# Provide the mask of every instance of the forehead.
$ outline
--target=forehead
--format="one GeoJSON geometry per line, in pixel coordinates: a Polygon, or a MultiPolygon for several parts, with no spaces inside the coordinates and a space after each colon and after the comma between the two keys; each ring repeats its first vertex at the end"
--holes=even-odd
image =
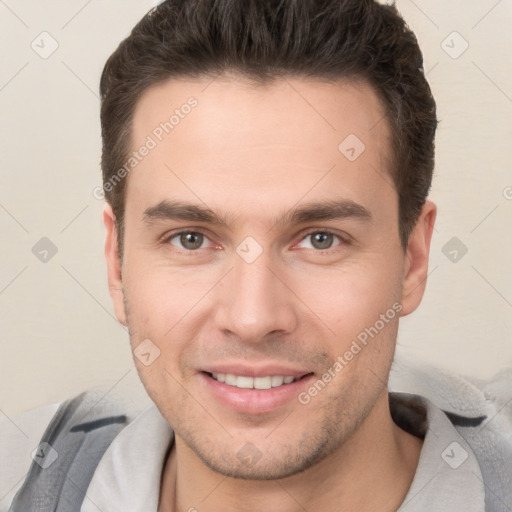
{"type": "Polygon", "coordinates": [[[331,83],[293,78],[281,78],[268,85],[252,85],[242,78],[233,75],[214,78],[169,80],[147,90],[138,101],[133,117],[131,149],[137,152],[144,146],[151,147],[129,173],[127,203],[131,202],[141,211],[165,198],[184,198],[198,202],[202,201],[213,207],[254,208],[254,213],[265,204],[270,208],[285,203],[293,204],[308,194],[307,199],[330,199],[334,192],[363,202],[379,196],[384,200],[394,200],[392,182],[387,172],[390,145],[388,127],[381,102],[372,88],[364,82],[346,81],[331,83]]]}

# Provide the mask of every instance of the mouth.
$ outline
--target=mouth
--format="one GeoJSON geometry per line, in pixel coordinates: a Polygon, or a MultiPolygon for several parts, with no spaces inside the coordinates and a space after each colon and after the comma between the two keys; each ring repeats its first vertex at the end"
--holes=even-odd
{"type": "Polygon", "coordinates": [[[254,376],[208,371],[200,371],[199,375],[203,393],[221,406],[236,412],[259,415],[274,412],[284,407],[293,407],[293,403],[298,404],[298,395],[315,380],[315,373],[298,373],[294,375],[287,375],[270,372],[272,374],[254,376]]]}
{"type": "Polygon", "coordinates": [[[278,375],[274,375],[254,377],[248,376],[238,375],[227,373],[207,372],[203,372],[211,378],[221,383],[234,387],[244,389],[266,390],[268,389],[282,387],[300,380],[305,377],[312,374],[313,372],[296,377],[294,376],[278,375]]]}

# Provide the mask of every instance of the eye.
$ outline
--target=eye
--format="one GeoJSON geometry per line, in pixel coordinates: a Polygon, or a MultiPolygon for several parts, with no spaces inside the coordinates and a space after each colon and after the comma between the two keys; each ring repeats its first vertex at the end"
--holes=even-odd
{"type": "Polygon", "coordinates": [[[187,251],[194,251],[203,248],[203,243],[208,241],[207,237],[203,233],[192,231],[182,231],[172,235],[168,237],[165,241],[174,245],[180,244],[177,248],[183,249],[187,251]],[[176,239],[178,243],[172,243],[176,239]]]}
{"type": "Polygon", "coordinates": [[[301,241],[301,243],[310,239],[311,241],[308,248],[311,248],[319,250],[325,250],[329,249],[333,247],[333,242],[336,238],[341,242],[336,245],[340,245],[346,241],[340,236],[328,230],[318,230],[308,233],[301,241]]]}

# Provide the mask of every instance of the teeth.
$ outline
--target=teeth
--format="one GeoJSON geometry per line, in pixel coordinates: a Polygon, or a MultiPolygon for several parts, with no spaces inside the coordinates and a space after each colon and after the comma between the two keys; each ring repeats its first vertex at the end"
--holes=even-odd
{"type": "Polygon", "coordinates": [[[216,380],[238,388],[251,389],[259,389],[263,390],[281,386],[284,384],[290,384],[296,379],[291,376],[274,376],[256,377],[256,378],[244,376],[237,376],[233,374],[211,373],[212,377],[216,380]]]}
{"type": "Polygon", "coordinates": [[[254,383],[254,388],[257,389],[270,389],[272,386],[272,377],[258,377],[253,379],[254,383]]]}
{"type": "Polygon", "coordinates": [[[229,385],[236,386],[237,384],[237,378],[235,375],[231,374],[225,374],[225,383],[229,385]]]}
{"type": "Polygon", "coordinates": [[[235,377],[236,381],[235,386],[241,388],[250,389],[254,388],[254,378],[242,376],[235,377]]]}
{"type": "Polygon", "coordinates": [[[284,377],[278,376],[273,376],[271,379],[271,386],[273,387],[277,387],[283,384],[284,380],[284,377]]]}

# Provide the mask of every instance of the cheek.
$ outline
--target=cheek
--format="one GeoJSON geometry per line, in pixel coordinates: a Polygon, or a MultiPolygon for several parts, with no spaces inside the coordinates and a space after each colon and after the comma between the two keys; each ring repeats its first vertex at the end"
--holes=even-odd
{"type": "Polygon", "coordinates": [[[204,273],[197,277],[192,270],[186,270],[176,271],[156,265],[145,265],[138,268],[133,268],[126,278],[126,292],[130,307],[130,321],[139,329],[151,331],[153,335],[162,338],[167,336],[182,323],[186,322],[187,317],[204,295],[205,291],[210,287],[208,278],[204,273]]]}
{"type": "MultiPolygon", "coordinates": [[[[372,325],[395,304],[396,309],[399,300],[401,288],[399,276],[396,266],[382,260],[377,261],[377,256],[370,260],[353,262],[337,269],[331,269],[325,272],[309,272],[307,280],[303,277],[296,279],[293,285],[293,290],[301,290],[297,294],[303,299],[304,303],[315,315],[335,340],[350,340],[363,330],[372,325]]],[[[393,309],[388,315],[393,318],[398,317],[393,309]]]]}
{"type": "Polygon", "coordinates": [[[146,388],[152,388],[155,393],[160,389],[171,387],[177,392],[178,388],[175,380],[184,381],[193,373],[189,367],[183,367],[182,362],[183,354],[196,350],[195,341],[199,336],[205,317],[205,294],[216,281],[216,275],[196,272],[192,269],[172,270],[165,266],[144,264],[140,268],[132,267],[126,277],[127,283],[125,293],[128,298],[129,312],[130,339],[138,372],[146,388]],[[135,357],[138,349],[148,338],[156,346],[155,351],[159,355],[148,367],[135,357]]]}

